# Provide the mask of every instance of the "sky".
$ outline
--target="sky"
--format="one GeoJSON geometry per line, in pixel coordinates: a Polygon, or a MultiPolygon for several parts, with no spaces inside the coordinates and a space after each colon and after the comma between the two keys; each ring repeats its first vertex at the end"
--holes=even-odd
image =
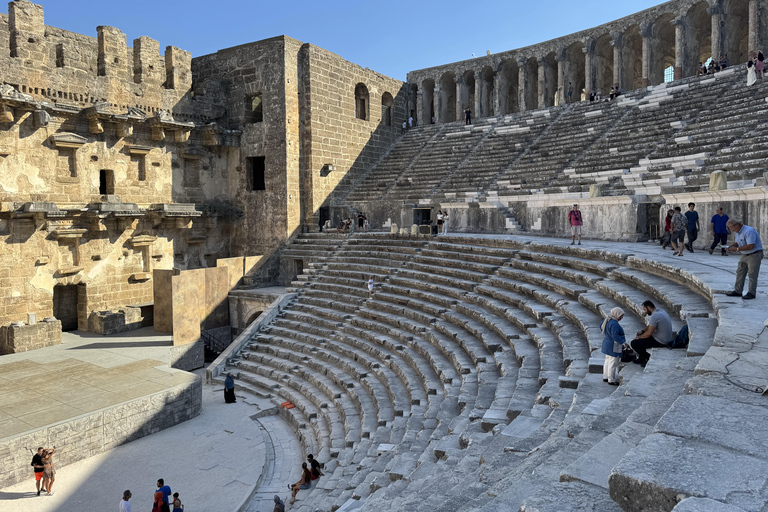
{"type": "Polygon", "coordinates": [[[160,42],[161,53],[168,44],[191,52],[194,58],[217,50],[283,34],[327,49],[350,61],[397,79],[405,80],[408,71],[464,60],[483,55],[489,50],[494,53],[515,49],[599,25],[662,3],[661,0],[635,0],[578,2],[574,0],[410,0],[392,0],[385,2],[334,0],[314,1],[204,0],[133,0],[126,2],[111,0],[33,0],[44,5],[46,24],[86,35],[96,36],[96,26],[112,25],[127,33],[129,46],[139,36],[148,36],[160,42]]]}

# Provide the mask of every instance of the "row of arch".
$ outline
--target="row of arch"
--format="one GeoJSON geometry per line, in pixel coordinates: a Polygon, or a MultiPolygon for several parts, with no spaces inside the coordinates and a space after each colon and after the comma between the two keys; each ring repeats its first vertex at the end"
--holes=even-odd
{"type": "MultiPolygon", "coordinates": [[[[358,83],[355,87],[355,119],[366,120],[371,119],[370,104],[370,95],[367,86],[363,83],[358,83]]],[[[395,102],[394,98],[390,92],[384,92],[381,97],[381,123],[390,127],[395,126],[395,102]]]]}
{"type": "Polygon", "coordinates": [[[425,78],[419,83],[411,83],[411,100],[415,101],[419,119],[436,122],[448,122],[461,119],[464,108],[470,108],[476,117],[487,117],[552,106],[580,99],[582,91],[602,90],[604,96],[615,83],[624,91],[665,82],[665,69],[674,68],[674,79],[696,75],[700,62],[705,62],[711,57],[718,61],[722,55],[727,55],[730,64],[745,63],[750,51],[758,50],[758,21],[756,0],[717,0],[712,4],[703,0],[693,5],[681,16],[665,12],[649,22],[631,25],[621,31],[605,33],[596,37],[576,41],[564,48],[539,57],[513,58],[460,72],[447,71],[438,76],[425,78]]]}

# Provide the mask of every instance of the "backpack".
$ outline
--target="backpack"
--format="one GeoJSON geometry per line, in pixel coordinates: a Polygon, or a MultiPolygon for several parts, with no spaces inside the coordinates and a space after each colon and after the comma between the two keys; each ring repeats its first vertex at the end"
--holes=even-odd
{"type": "Polygon", "coordinates": [[[687,348],[689,341],[689,330],[687,324],[682,327],[673,340],[669,346],[670,349],[681,348],[687,348]]]}

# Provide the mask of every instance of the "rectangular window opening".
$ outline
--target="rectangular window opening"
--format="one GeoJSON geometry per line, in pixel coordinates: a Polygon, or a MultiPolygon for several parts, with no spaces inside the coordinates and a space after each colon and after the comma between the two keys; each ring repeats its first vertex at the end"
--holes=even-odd
{"type": "Polygon", "coordinates": [[[114,174],[112,170],[100,170],[99,183],[99,191],[100,195],[114,195],[114,174]]]}
{"type": "Polygon", "coordinates": [[[265,177],[265,156],[260,156],[258,157],[251,157],[247,159],[248,181],[248,190],[253,191],[266,190],[265,177]]]}
{"type": "Polygon", "coordinates": [[[250,110],[251,123],[258,123],[263,122],[263,110],[262,95],[263,94],[259,93],[248,98],[248,103],[250,110]]]}
{"type": "Polygon", "coordinates": [[[131,166],[136,170],[136,174],[139,181],[146,181],[145,166],[145,158],[142,154],[142,156],[131,156],[131,166]]]}
{"type": "Polygon", "coordinates": [[[63,44],[57,44],[56,47],[56,67],[64,67],[64,49],[63,44]]]}

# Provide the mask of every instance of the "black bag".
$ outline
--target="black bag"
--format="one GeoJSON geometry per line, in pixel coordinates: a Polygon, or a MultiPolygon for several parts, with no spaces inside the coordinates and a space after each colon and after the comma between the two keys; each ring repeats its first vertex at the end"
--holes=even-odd
{"type": "Polygon", "coordinates": [[[624,345],[623,352],[622,350],[621,362],[633,362],[636,358],[636,353],[628,345],[624,345]]]}

